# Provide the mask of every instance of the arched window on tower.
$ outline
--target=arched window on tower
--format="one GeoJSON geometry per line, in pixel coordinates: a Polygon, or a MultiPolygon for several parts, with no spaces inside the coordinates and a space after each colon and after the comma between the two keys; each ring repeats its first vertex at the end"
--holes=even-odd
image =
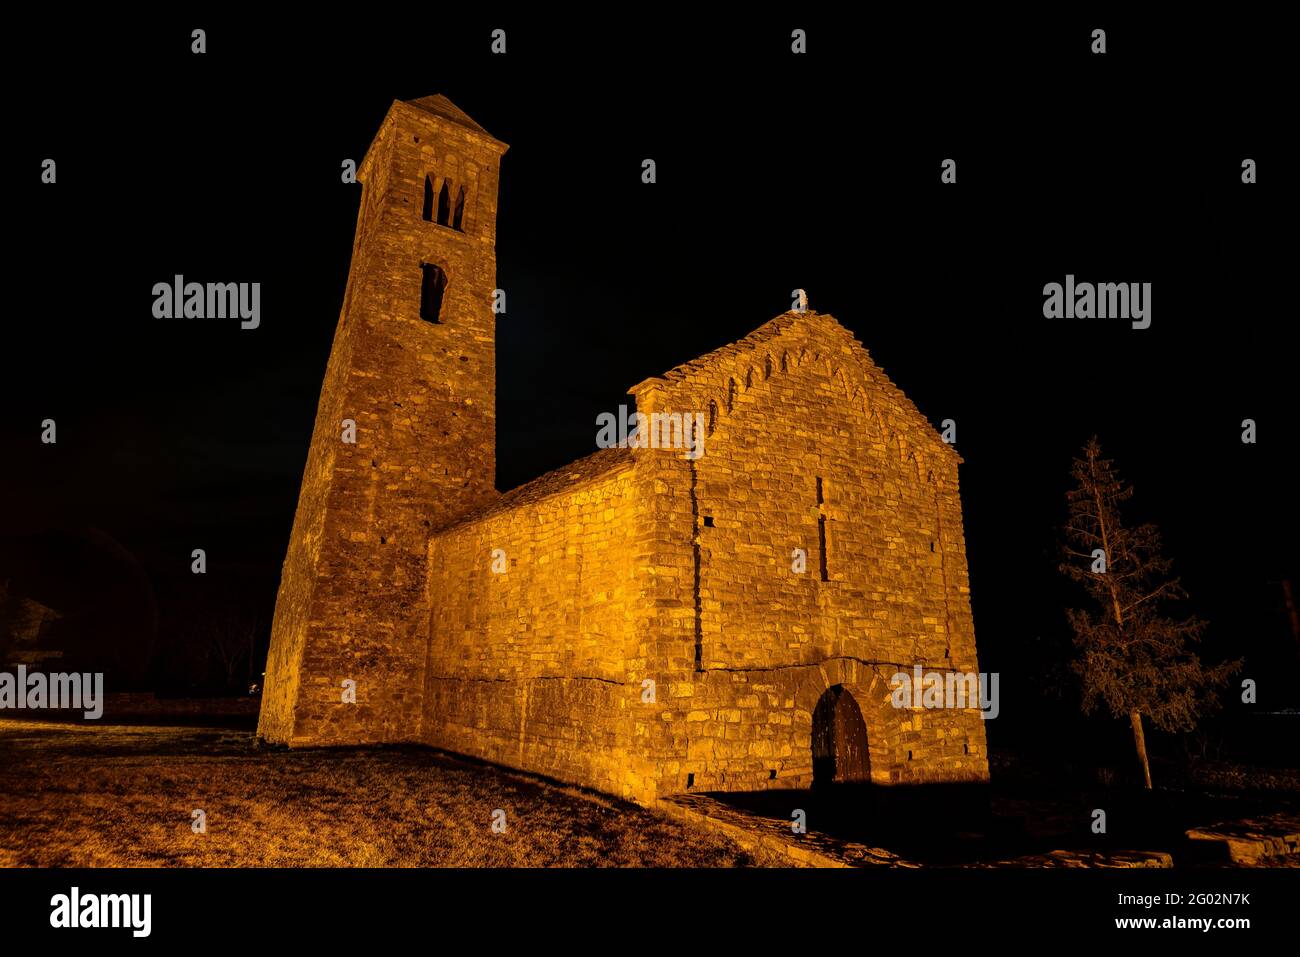
{"type": "Polygon", "coordinates": [[[439,194],[437,214],[437,223],[441,225],[449,225],[451,213],[451,199],[448,181],[444,180],[439,194]]]}
{"type": "Polygon", "coordinates": [[[445,271],[435,264],[422,263],[421,293],[419,315],[421,319],[433,323],[441,323],[440,316],[444,295],[448,280],[445,271]]]}
{"type": "Polygon", "coordinates": [[[424,183],[424,190],[422,220],[430,222],[434,221],[434,193],[433,178],[431,174],[427,174],[424,183]]]}
{"type": "Polygon", "coordinates": [[[452,221],[452,227],[457,230],[463,232],[463,221],[466,197],[465,188],[461,186],[457,194],[452,221]]]}

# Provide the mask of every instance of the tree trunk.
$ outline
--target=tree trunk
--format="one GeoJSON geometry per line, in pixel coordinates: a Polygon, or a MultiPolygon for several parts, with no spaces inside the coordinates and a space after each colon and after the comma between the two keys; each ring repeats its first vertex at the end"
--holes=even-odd
{"type": "Polygon", "coordinates": [[[1152,789],[1152,782],[1150,768],[1146,749],[1141,712],[1133,709],[1130,713],[1130,720],[1133,731],[1136,751],[1143,772],[1145,788],[1149,790],[1152,789]]]}

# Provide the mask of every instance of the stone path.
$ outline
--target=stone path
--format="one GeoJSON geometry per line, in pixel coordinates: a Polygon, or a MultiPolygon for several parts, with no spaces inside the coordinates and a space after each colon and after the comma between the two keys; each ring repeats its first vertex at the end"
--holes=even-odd
{"type": "Polygon", "coordinates": [[[1190,829],[1185,833],[1191,841],[1222,842],[1225,846],[1227,858],[1235,863],[1255,863],[1264,858],[1300,853],[1300,814],[1280,813],[1265,817],[1218,823],[1207,827],[1190,829]]]}
{"type": "Polygon", "coordinates": [[[921,867],[885,849],[842,840],[814,832],[795,834],[791,829],[791,822],[754,815],[727,805],[704,794],[683,794],[661,799],[656,807],[670,816],[723,833],[752,853],[771,855],[787,866],[818,867],[921,867]]]}

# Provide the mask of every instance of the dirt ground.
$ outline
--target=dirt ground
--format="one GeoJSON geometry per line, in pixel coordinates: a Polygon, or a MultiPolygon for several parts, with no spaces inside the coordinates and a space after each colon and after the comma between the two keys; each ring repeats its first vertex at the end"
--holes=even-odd
{"type": "MultiPolygon", "coordinates": [[[[178,724],[90,724],[0,720],[0,866],[119,867],[145,866],[532,867],[681,867],[790,866],[790,859],[744,850],[726,835],[615,799],[417,747],[285,751],[259,749],[246,719],[218,727],[178,724]],[[206,832],[195,832],[196,811],[201,811],[206,832]]],[[[858,795],[841,789],[826,793],[780,791],[718,796],[724,803],[759,819],[789,822],[791,802],[804,809],[818,833],[889,849],[922,866],[966,866],[976,861],[1002,861],[1064,848],[1113,851],[1137,848],[1168,850],[1177,865],[1222,866],[1227,861],[1205,860],[1206,846],[1186,840],[1185,829],[1283,811],[1300,814],[1300,782],[1295,774],[1212,764],[1151,794],[1028,775],[1023,768],[1002,762],[983,801],[968,802],[951,789],[858,795]],[[1092,809],[1101,807],[1110,817],[1106,836],[1091,832],[1092,809]]],[[[1259,862],[1265,866],[1297,867],[1294,856],[1259,862]]]]}
{"type": "Polygon", "coordinates": [[[725,838],[700,831],[634,805],[417,748],[285,751],[257,750],[252,731],[193,727],[66,725],[0,720],[0,866],[128,867],[132,866],[633,867],[726,867],[761,863],[725,838]],[[204,811],[207,833],[194,833],[195,810],[204,811]],[[494,811],[504,811],[504,831],[494,831],[494,811]]]}

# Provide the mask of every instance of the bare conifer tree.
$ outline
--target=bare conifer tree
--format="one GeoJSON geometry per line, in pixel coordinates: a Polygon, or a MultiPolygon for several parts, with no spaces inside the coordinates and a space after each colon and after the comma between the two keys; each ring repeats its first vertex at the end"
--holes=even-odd
{"type": "Polygon", "coordinates": [[[1122,482],[1111,460],[1104,459],[1095,436],[1087,443],[1072,469],[1076,487],[1067,494],[1069,513],[1061,572],[1082,585],[1096,605],[1092,610],[1067,610],[1078,654],[1072,666],[1082,683],[1082,707],[1089,714],[1104,704],[1115,718],[1129,719],[1146,789],[1153,787],[1143,728],[1144,717],[1164,731],[1188,731],[1216,704],[1216,688],[1240,667],[1240,660],[1206,667],[1192,650],[1206,624],[1195,617],[1168,617],[1160,612],[1166,604],[1187,597],[1177,577],[1169,577],[1172,563],[1161,555],[1159,530],[1152,524],[1126,528],[1119,507],[1133,496],[1133,488],[1122,482]]]}

